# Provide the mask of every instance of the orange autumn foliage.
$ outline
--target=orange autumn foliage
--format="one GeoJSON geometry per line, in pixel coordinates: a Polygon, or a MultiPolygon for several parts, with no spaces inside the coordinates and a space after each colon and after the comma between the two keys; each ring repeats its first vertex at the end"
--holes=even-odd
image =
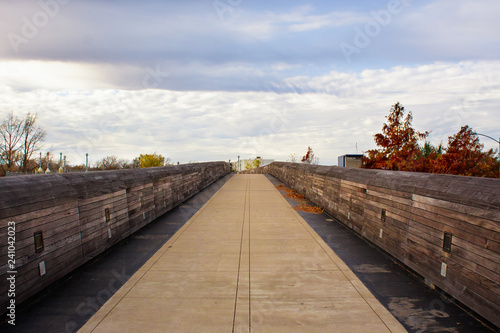
{"type": "Polygon", "coordinates": [[[458,133],[448,138],[447,148],[440,147],[434,147],[427,141],[423,147],[418,146],[418,141],[427,137],[430,132],[419,132],[411,127],[412,115],[410,111],[405,117],[404,107],[397,102],[392,108],[388,117],[388,122],[383,125],[382,132],[375,135],[375,141],[379,149],[370,150],[367,152],[368,156],[364,158],[364,168],[449,174],[469,176],[499,178],[499,161],[493,149],[483,152],[484,145],[480,143],[477,133],[468,126],[463,126],[458,133]]]}
{"type": "Polygon", "coordinates": [[[458,175],[486,177],[495,178],[499,178],[499,162],[493,149],[483,152],[484,145],[480,143],[477,133],[473,131],[468,125],[462,127],[458,133],[450,137],[448,143],[445,154],[441,155],[433,166],[432,172],[458,175]]]}
{"type": "Polygon", "coordinates": [[[414,163],[420,156],[420,151],[417,140],[424,139],[428,136],[428,132],[421,132],[414,130],[411,124],[413,118],[411,111],[405,116],[405,108],[398,102],[391,108],[390,114],[387,117],[388,122],[383,124],[382,132],[374,136],[376,144],[382,148],[367,151],[368,157],[365,161],[365,168],[382,169],[404,171],[416,171],[414,163]]]}

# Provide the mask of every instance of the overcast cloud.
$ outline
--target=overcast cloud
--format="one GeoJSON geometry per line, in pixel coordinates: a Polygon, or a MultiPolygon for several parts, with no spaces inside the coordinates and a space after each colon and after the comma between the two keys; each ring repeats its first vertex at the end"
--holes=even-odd
{"type": "MultiPolygon", "coordinates": [[[[156,151],[179,162],[236,159],[238,155],[247,158],[256,155],[285,161],[290,153],[304,154],[308,144],[314,149],[322,164],[335,164],[339,154],[359,152],[374,148],[373,135],[379,131],[392,104],[399,101],[414,113],[414,124],[417,129],[432,131],[431,140],[435,143],[443,142],[467,123],[479,132],[499,138],[500,104],[500,4],[497,0],[359,1],[355,4],[345,1],[252,1],[245,0],[187,1],[100,1],[64,0],[19,1],[0,1],[0,114],[2,118],[10,111],[18,113],[37,112],[49,135],[45,148],[68,155],[72,163],[82,163],[86,152],[90,153],[92,162],[111,154],[130,159],[140,154],[156,151]]],[[[497,147],[493,142],[483,141],[486,147],[497,147]]]]}

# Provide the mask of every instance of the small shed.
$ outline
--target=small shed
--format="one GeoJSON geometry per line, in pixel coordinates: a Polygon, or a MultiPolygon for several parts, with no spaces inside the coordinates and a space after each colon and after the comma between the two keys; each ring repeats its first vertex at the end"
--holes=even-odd
{"type": "Polygon", "coordinates": [[[347,154],[338,157],[338,167],[355,168],[359,168],[362,166],[363,154],[347,154]]]}

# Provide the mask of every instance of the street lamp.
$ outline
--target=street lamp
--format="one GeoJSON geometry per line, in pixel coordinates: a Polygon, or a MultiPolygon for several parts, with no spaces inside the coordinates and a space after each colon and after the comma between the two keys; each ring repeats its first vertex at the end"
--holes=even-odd
{"type": "MultiPolygon", "coordinates": [[[[500,160],[500,139],[498,140],[497,140],[490,136],[484,134],[476,133],[478,135],[486,137],[494,141],[499,144],[499,149],[498,153],[499,157],[499,162],[500,160]]],[[[500,171],[500,166],[499,168],[499,173],[500,171]]]]}

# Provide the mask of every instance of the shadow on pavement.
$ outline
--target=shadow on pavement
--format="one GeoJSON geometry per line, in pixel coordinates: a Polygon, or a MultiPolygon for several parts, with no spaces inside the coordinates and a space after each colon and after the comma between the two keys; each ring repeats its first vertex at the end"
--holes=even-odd
{"type": "Polygon", "coordinates": [[[230,179],[232,175],[227,175],[212,184],[197,194],[106,251],[96,257],[51,286],[20,305],[17,309],[15,326],[10,325],[6,321],[0,324],[0,331],[22,333],[43,332],[66,333],[75,332],[86,323],[97,310],[156,252],[230,179]]]}
{"type": "MultiPolygon", "coordinates": [[[[454,302],[449,295],[431,288],[425,284],[421,277],[408,270],[388,254],[368,242],[326,213],[314,214],[298,210],[299,215],[316,231],[328,245],[346,264],[371,292],[393,315],[409,332],[494,332],[494,329],[486,326],[454,302]]],[[[294,207],[305,202],[284,196],[288,193],[278,185],[287,186],[272,175],[266,175],[290,204],[294,207]]]]}

